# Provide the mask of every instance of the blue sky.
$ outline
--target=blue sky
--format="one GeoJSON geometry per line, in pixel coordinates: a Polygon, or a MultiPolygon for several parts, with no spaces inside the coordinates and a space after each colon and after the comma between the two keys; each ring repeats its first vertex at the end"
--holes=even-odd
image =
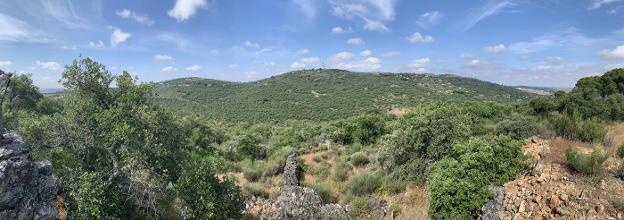
{"type": "Polygon", "coordinates": [[[36,84],[42,88],[59,88],[58,82],[65,65],[81,56],[91,57],[104,64],[116,75],[125,69],[143,81],[156,81],[191,76],[234,81],[252,81],[298,69],[320,67],[379,72],[426,72],[440,74],[446,73],[472,77],[508,85],[571,87],[579,77],[599,74],[616,67],[624,66],[624,0],[485,0],[473,1],[439,0],[150,0],[5,0],[0,3],[0,69],[31,74],[36,84]]]}

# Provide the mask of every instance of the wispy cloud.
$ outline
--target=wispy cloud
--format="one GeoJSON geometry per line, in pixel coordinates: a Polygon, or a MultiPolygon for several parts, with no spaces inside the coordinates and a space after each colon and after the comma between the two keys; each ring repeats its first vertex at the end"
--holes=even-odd
{"type": "Polygon", "coordinates": [[[345,28],[339,27],[335,27],[330,31],[335,34],[339,34],[352,33],[353,31],[351,27],[345,28]]]}
{"type": "Polygon", "coordinates": [[[193,66],[189,66],[184,69],[188,71],[194,72],[198,71],[202,69],[202,67],[198,65],[191,65],[193,66]]]}
{"type": "Polygon", "coordinates": [[[330,3],[333,9],[333,14],[337,17],[344,19],[353,20],[358,19],[364,22],[363,28],[370,31],[385,32],[389,31],[389,29],[384,22],[394,21],[396,14],[395,8],[398,0],[369,0],[365,1],[359,0],[329,0],[330,3]]]}
{"type": "Polygon", "coordinates": [[[25,22],[21,20],[14,18],[4,14],[0,14],[0,32],[0,41],[25,42],[34,42],[38,43],[45,42],[49,41],[44,34],[39,32],[34,28],[25,22]]]}
{"type": "Polygon", "coordinates": [[[431,36],[426,35],[424,36],[419,33],[420,32],[416,32],[406,38],[410,43],[430,43],[434,41],[434,38],[431,36]]]}
{"type": "Polygon", "coordinates": [[[150,26],[154,24],[156,22],[147,16],[138,14],[128,9],[123,9],[122,10],[118,10],[115,14],[120,17],[123,18],[128,18],[132,19],[138,23],[150,26]]]}
{"type": "Polygon", "coordinates": [[[419,17],[416,22],[419,26],[423,28],[428,29],[436,25],[442,17],[442,13],[441,13],[438,11],[430,11],[432,12],[427,12],[419,16],[419,17]]]}
{"type": "Polygon", "coordinates": [[[361,45],[365,44],[365,41],[360,38],[351,38],[347,40],[347,44],[352,45],[361,45]]]}
{"type": "Polygon", "coordinates": [[[320,1],[314,0],[291,0],[292,3],[301,11],[308,21],[310,21],[316,17],[316,15],[318,8],[318,2],[320,1]]]}
{"type": "Polygon", "coordinates": [[[158,61],[171,61],[175,60],[172,56],[164,54],[156,54],[155,56],[154,54],[154,59],[158,61]]]}
{"type": "Polygon", "coordinates": [[[624,45],[620,45],[610,50],[609,49],[605,49],[598,52],[599,53],[597,54],[606,59],[624,59],[624,45]]]}
{"type": "Polygon", "coordinates": [[[495,54],[499,54],[502,53],[506,51],[506,49],[505,45],[501,44],[497,44],[499,45],[488,46],[482,49],[487,53],[495,54]]]}
{"type": "Polygon", "coordinates": [[[620,1],[622,0],[593,0],[591,6],[588,8],[591,10],[598,9],[606,5],[620,1]]]}
{"type": "Polygon", "coordinates": [[[470,13],[466,19],[466,22],[463,28],[464,31],[468,30],[483,20],[491,16],[497,15],[507,9],[516,5],[513,0],[488,0],[481,8],[475,9],[470,13]]]}
{"type": "Polygon", "coordinates": [[[36,63],[37,66],[44,69],[53,70],[59,70],[61,66],[59,63],[51,61],[44,62],[37,60],[36,63]]]}

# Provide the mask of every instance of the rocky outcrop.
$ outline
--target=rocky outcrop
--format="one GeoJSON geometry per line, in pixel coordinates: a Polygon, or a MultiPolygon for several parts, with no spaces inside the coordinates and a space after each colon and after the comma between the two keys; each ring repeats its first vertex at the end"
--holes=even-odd
{"type": "Polygon", "coordinates": [[[482,209],[481,219],[497,220],[526,219],[624,219],[623,213],[614,206],[614,202],[620,203],[623,193],[624,186],[623,181],[606,175],[598,184],[595,179],[583,176],[568,169],[567,165],[552,161],[555,155],[550,154],[550,143],[535,137],[528,140],[523,149],[524,154],[528,156],[527,162],[530,169],[527,173],[510,182],[506,183],[501,187],[495,187],[490,189],[497,197],[486,204],[482,209]]]}
{"type": "Polygon", "coordinates": [[[345,208],[338,204],[323,204],[319,195],[312,189],[299,186],[299,178],[301,175],[296,154],[288,156],[283,175],[284,185],[279,191],[278,197],[273,201],[265,199],[253,197],[247,200],[245,213],[256,218],[263,219],[287,219],[318,220],[316,219],[327,220],[342,220],[349,219],[345,208]]]}
{"type": "Polygon", "coordinates": [[[56,219],[56,208],[55,199],[60,187],[60,180],[56,177],[52,175],[52,164],[48,161],[33,161],[32,156],[28,147],[17,134],[11,133],[4,135],[13,137],[14,141],[8,144],[4,144],[0,146],[0,219],[56,219]]]}
{"type": "Polygon", "coordinates": [[[284,167],[283,179],[284,181],[284,186],[298,186],[299,182],[300,172],[296,154],[292,154],[288,156],[286,163],[284,167]]]}

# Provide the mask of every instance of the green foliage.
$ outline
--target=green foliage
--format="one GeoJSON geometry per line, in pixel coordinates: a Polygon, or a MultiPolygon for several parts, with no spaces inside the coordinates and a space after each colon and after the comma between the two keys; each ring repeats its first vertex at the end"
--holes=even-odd
{"type": "Polygon", "coordinates": [[[357,196],[361,196],[368,195],[373,193],[380,187],[382,183],[382,179],[380,175],[370,172],[366,171],[352,177],[346,186],[346,190],[347,194],[357,196]]]}
{"type": "Polygon", "coordinates": [[[393,178],[389,177],[384,179],[384,182],[382,187],[384,191],[389,193],[392,194],[396,194],[400,193],[404,191],[407,185],[408,184],[404,181],[397,180],[393,178]]]}
{"type": "Polygon", "coordinates": [[[183,199],[190,209],[188,215],[184,218],[195,219],[240,219],[245,206],[240,190],[232,180],[228,179],[221,181],[215,177],[211,164],[206,160],[202,159],[194,159],[186,164],[182,170],[179,180],[176,182],[175,187],[179,197],[183,199]]]}
{"type": "Polygon", "coordinates": [[[523,139],[535,134],[537,130],[537,123],[535,119],[529,116],[516,116],[514,117],[503,121],[499,123],[496,129],[496,133],[499,135],[506,135],[510,136],[515,139],[523,139]]]}
{"type": "Polygon", "coordinates": [[[532,110],[538,115],[545,116],[549,114],[551,112],[557,110],[557,103],[552,99],[548,97],[538,96],[530,101],[529,104],[532,110]]]}
{"type": "Polygon", "coordinates": [[[600,123],[597,118],[586,119],[582,119],[579,114],[573,114],[572,116],[562,115],[557,116],[554,120],[553,125],[555,132],[559,135],[568,138],[572,139],[576,139],[587,142],[597,142],[602,140],[605,134],[605,130],[600,123]]]}
{"type": "Polygon", "coordinates": [[[488,142],[482,139],[472,139],[466,143],[454,145],[454,157],[447,157],[433,164],[431,170],[428,187],[430,198],[429,214],[435,219],[468,219],[480,210],[484,203],[490,199],[491,195],[487,188],[490,183],[495,182],[499,184],[512,180],[522,168],[521,146],[522,142],[515,140],[508,136],[500,136],[488,142]]]}
{"type": "Polygon", "coordinates": [[[330,187],[323,183],[317,183],[309,186],[312,189],[318,194],[321,199],[322,203],[325,204],[331,203],[335,203],[338,201],[337,200],[332,194],[330,187]]]}
{"type": "Polygon", "coordinates": [[[566,152],[566,157],[569,164],[571,168],[580,173],[594,177],[599,177],[603,174],[602,165],[608,158],[608,154],[599,150],[593,150],[590,155],[585,154],[576,150],[570,148],[566,152]]]}
{"type": "Polygon", "coordinates": [[[347,118],[374,110],[384,112],[394,107],[411,107],[415,103],[430,103],[436,101],[449,101],[458,103],[467,100],[511,102],[534,96],[513,88],[463,77],[408,74],[366,73],[354,73],[346,71],[322,69],[297,71],[254,82],[240,83],[194,78],[185,78],[157,83],[155,90],[157,95],[153,99],[155,103],[181,115],[195,114],[215,120],[235,122],[244,121],[284,121],[293,119],[298,120],[325,121],[347,118]]]}
{"type": "Polygon", "coordinates": [[[381,144],[383,146],[378,155],[378,162],[382,169],[398,179],[421,182],[426,179],[426,171],[429,164],[451,154],[453,144],[467,139],[470,134],[470,123],[469,116],[462,111],[458,106],[451,104],[439,104],[437,105],[421,106],[399,119],[399,124],[391,135],[385,137],[381,144]]]}
{"type": "Polygon", "coordinates": [[[352,154],[350,158],[351,163],[355,166],[361,166],[367,164],[369,161],[369,159],[365,152],[357,152],[353,154],[352,154]]]}
{"type": "Polygon", "coordinates": [[[623,144],[619,146],[617,150],[617,153],[619,157],[624,158],[624,144],[623,144]]]}
{"type": "Polygon", "coordinates": [[[346,180],[348,177],[348,175],[352,168],[348,163],[342,161],[338,161],[334,167],[334,180],[341,182],[346,180]]]}
{"type": "Polygon", "coordinates": [[[124,207],[123,206],[123,202],[118,196],[118,191],[115,186],[113,186],[110,180],[106,179],[106,176],[101,173],[93,172],[86,172],[79,177],[77,189],[70,194],[75,201],[76,207],[76,211],[71,213],[72,218],[89,219],[102,219],[118,217],[122,217],[124,207]]]}

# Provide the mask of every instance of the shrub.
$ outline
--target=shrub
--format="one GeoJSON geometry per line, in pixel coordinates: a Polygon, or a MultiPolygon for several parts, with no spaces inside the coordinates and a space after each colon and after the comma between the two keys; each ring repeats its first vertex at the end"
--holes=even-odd
{"type": "Polygon", "coordinates": [[[370,209],[368,205],[368,197],[353,197],[351,200],[351,209],[349,213],[354,218],[367,213],[371,210],[370,209]]]}
{"type": "Polygon", "coordinates": [[[77,190],[72,192],[71,195],[75,201],[78,209],[72,214],[76,218],[93,219],[103,217],[108,217],[119,216],[119,212],[124,208],[117,205],[123,203],[119,199],[118,191],[116,189],[106,177],[102,173],[94,172],[86,172],[79,177],[78,185],[79,185],[77,190]]]}
{"type": "Polygon", "coordinates": [[[211,165],[208,160],[200,159],[186,163],[178,180],[175,184],[175,188],[178,195],[187,204],[190,209],[188,215],[183,218],[198,219],[240,219],[242,216],[242,212],[245,208],[244,201],[239,188],[230,178],[221,181],[215,176],[211,165]]]}
{"type": "Polygon", "coordinates": [[[367,171],[368,172],[363,172],[357,175],[353,176],[348,184],[346,189],[347,193],[351,195],[358,196],[368,195],[373,193],[382,185],[382,180],[381,176],[367,171]]]}
{"type": "Polygon", "coordinates": [[[357,152],[353,154],[352,154],[350,158],[351,163],[355,166],[359,166],[367,164],[369,162],[369,158],[368,157],[365,153],[361,152],[357,152]]]}
{"type": "Polygon", "coordinates": [[[346,180],[348,178],[348,174],[352,167],[347,163],[340,161],[341,162],[337,162],[334,168],[334,180],[341,182],[346,180]]]}
{"type": "Polygon", "coordinates": [[[319,196],[320,197],[323,204],[334,203],[336,202],[336,198],[334,197],[333,196],[329,186],[325,185],[327,184],[319,183],[318,183],[308,186],[315,191],[319,196]]]}
{"type": "Polygon", "coordinates": [[[433,164],[428,186],[430,199],[428,212],[433,219],[470,219],[473,213],[477,212],[490,199],[491,194],[487,189],[488,181],[486,177],[487,173],[474,166],[479,166],[480,161],[472,161],[458,160],[451,158],[445,158],[433,164]]]}
{"type": "Polygon", "coordinates": [[[262,198],[269,199],[270,195],[270,193],[269,193],[264,185],[257,183],[248,183],[243,186],[243,190],[244,194],[252,196],[254,196],[262,198]]]}
{"type": "Polygon", "coordinates": [[[554,122],[554,129],[558,135],[568,138],[572,139],[576,139],[587,142],[596,142],[602,140],[605,134],[605,131],[602,126],[596,118],[588,119],[582,119],[580,115],[574,112],[572,115],[573,116],[561,115],[556,118],[554,122]]]}
{"type": "Polygon", "coordinates": [[[619,157],[624,158],[624,144],[623,144],[618,147],[617,152],[619,157]]]}
{"type": "Polygon", "coordinates": [[[599,150],[595,150],[589,155],[576,151],[578,150],[568,149],[566,152],[566,157],[568,162],[572,169],[583,174],[595,177],[601,176],[603,172],[602,169],[602,165],[608,158],[608,154],[599,150]]]}
{"type": "Polygon", "coordinates": [[[397,194],[404,191],[406,187],[407,183],[405,181],[397,180],[393,178],[385,178],[383,186],[384,191],[385,191],[390,194],[397,194]]]}
{"type": "Polygon", "coordinates": [[[254,182],[258,180],[262,177],[264,171],[256,167],[251,166],[249,167],[244,167],[243,170],[243,177],[249,181],[254,182]]]}
{"type": "Polygon", "coordinates": [[[616,169],[615,175],[616,177],[624,180],[624,163],[622,163],[618,169],[617,171],[616,169]]]}
{"type": "Polygon", "coordinates": [[[330,166],[325,160],[317,165],[310,168],[308,168],[311,175],[312,174],[314,176],[318,177],[318,178],[323,180],[327,178],[327,176],[331,173],[329,172],[330,168],[330,166]]]}
{"type": "Polygon", "coordinates": [[[531,117],[515,117],[508,120],[503,121],[497,126],[496,131],[498,135],[508,135],[515,139],[523,139],[535,134],[537,129],[537,125],[535,119],[531,117]]]}

